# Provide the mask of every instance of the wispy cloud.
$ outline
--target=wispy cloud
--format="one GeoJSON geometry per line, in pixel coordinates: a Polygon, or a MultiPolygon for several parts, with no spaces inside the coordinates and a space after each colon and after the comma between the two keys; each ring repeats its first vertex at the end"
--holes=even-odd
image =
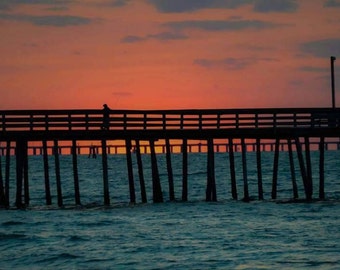
{"type": "Polygon", "coordinates": [[[230,58],[219,59],[215,60],[207,59],[195,59],[193,64],[201,66],[205,68],[220,68],[232,70],[239,70],[255,64],[262,61],[268,62],[277,61],[276,59],[268,58],[257,58],[253,57],[245,58],[234,58],[230,57],[230,58]]]}
{"type": "Polygon", "coordinates": [[[227,9],[235,9],[242,6],[247,5],[253,5],[253,10],[256,12],[295,12],[298,8],[297,0],[231,0],[169,0],[148,0],[159,12],[166,13],[174,13],[193,12],[202,9],[214,8],[227,9]]]}
{"type": "Polygon", "coordinates": [[[333,7],[340,8],[340,1],[338,0],[328,0],[324,3],[324,7],[333,7]]]}
{"type": "Polygon", "coordinates": [[[177,31],[179,31],[190,28],[193,29],[199,29],[209,31],[232,31],[250,29],[255,29],[259,30],[264,29],[270,29],[284,26],[288,25],[280,24],[269,22],[258,20],[198,20],[194,21],[193,19],[188,21],[180,21],[164,23],[163,26],[171,28],[177,31]]]}
{"type": "Polygon", "coordinates": [[[329,72],[329,69],[327,68],[319,67],[307,66],[303,66],[298,69],[301,71],[307,72],[311,72],[320,73],[329,72]]]}
{"type": "Polygon", "coordinates": [[[112,0],[108,2],[109,7],[110,6],[117,7],[122,7],[127,5],[131,0],[112,0]]]}
{"type": "Polygon", "coordinates": [[[155,6],[158,11],[165,13],[173,13],[190,12],[202,9],[209,8],[222,8],[233,9],[246,4],[250,4],[255,0],[183,0],[170,0],[172,1],[166,0],[149,0],[150,3],[155,6]]]}
{"type": "Polygon", "coordinates": [[[268,12],[294,12],[298,9],[298,5],[296,1],[294,0],[269,0],[271,1],[265,0],[256,0],[254,4],[254,11],[267,13],[268,12]]]}
{"type": "Polygon", "coordinates": [[[160,33],[147,35],[145,36],[137,36],[131,35],[124,37],[121,41],[121,42],[126,43],[133,43],[140,42],[152,39],[163,41],[178,40],[186,39],[189,38],[185,35],[179,33],[167,32],[162,32],[160,33]]]}
{"type": "Polygon", "coordinates": [[[336,55],[340,55],[340,39],[325,39],[323,40],[318,40],[304,43],[300,46],[300,50],[304,53],[307,53],[313,55],[317,57],[329,57],[333,55],[338,56],[336,55]]]}
{"type": "Polygon", "coordinates": [[[17,21],[28,22],[35,25],[40,26],[53,26],[58,27],[73,26],[77,26],[91,23],[93,21],[89,18],[78,16],[63,15],[43,16],[36,16],[21,14],[8,14],[0,13],[0,19],[7,20],[17,21]]]}
{"type": "Polygon", "coordinates": [[[72,2],[75,0],[0,0],[0,10],[10,9],[14,7],[15,6],[23,4],[26,5],[54,5],[52,6],[59,5],[64,5],[72,2]]]}

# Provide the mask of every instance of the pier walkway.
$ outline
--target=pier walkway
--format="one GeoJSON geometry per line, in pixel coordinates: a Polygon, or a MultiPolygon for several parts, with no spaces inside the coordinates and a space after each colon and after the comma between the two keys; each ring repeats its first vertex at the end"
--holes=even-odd
{"type": "MultiPolygon", "coordinates": [[[[238,199],[236,188],[235,167],[233,155],[235,140],[239,141],[242,154],[243,181],[244,185],[243,200],[249,200],[247,178],[246,155],[247,149],[245,140],[254,138],[258,161],[258,167],[259,199],[263,199],[262,195],[261,162],[261,142],[268,139],[275,140],[274,151],[273,183],[272,198],[276,198],[278,155],[282,141],[286,141],[290,154],[293,146],[297,153],[307,201],[313,198],[310,155],[311,138],[319,143],[320,159],[320,187],[319,198],[323,199],[325,195],[323,190],[324,180],[323,162],[326,138],[340,138],[340,110],[329,108],[288,108],[270,109],[231,109],[175,110],[111,110],[106,116],[104,110],[14,110],[0,111],[0,143],[5,144],[7,149],[0,154],[6,154],[5,175],[0,170],[0,204],[9,206],[9,164],[11,148],[15,148],[16,164],[16,202],[17,207],[29,204],[29,188],[27,155],[28,151],[28,144],[34,142],[41,142],[44,157],[46,200],[46,204],[50,204],[51,199],[49,188],[47,152],[48,142],[52,142],[56,164],[57,186],[60,187],[60,172],[58,166],[59,143],[64,142],[71,142],[71,152],[73,159],[76,204],[80,204],[79,183],[77,168],[77,141],[99,141],[101,145],[101,150],[103,169],[104,204],[110,204],[110,200],[107,167],[108,141],[121,140],[125,142],[127,161],[130,201],[135,202],[133,171],[131,159],[131,150],[133,145],[136,151],[138,162],[138,171],[143,171],[140,156],[141,141],[148,141],[152,163],[153,202],[159,202],[163,201],[157,166],[157,160],[155,148],[155,140],[165,140],[164,150],[167,155],[170,199],[174,199],[171,166],[171,140],[181,141],[181,151],[183,155],[183,167],[182,200],[187,200],[187,166],[188,140],[196,140],[205,141],[207,156],[207,178],[206,201],[217,201],[214,167],[214,140],[225,140],[228,148],[230,164],[231,192],[233,198],[238,199]],[[305,157],[302,155],[305,148],[305,157]]],[[[146,202],[143,177],[140,173],[140,180],[143,202],[146,202]]],[[[58,205],[62,207],[62,193],[58,188],[58,205]]],[[[295,198],[295,189],[293,184],[295,198]]]]}

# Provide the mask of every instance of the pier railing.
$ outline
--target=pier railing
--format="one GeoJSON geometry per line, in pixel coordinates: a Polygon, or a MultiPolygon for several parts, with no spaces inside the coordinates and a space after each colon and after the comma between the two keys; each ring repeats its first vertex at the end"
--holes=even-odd
{"type": "MultiPolygon", "coordinates": [[[[190,110],[111,110],[106,120],[106,127],[112,130],[193,130],[216,129],[267,128],[273,129],[278,128],[303,128],[326,127],[337,127],[340,123],[340,110],[328,108],[284,108],[280,109],[258,109],[190,110]]],[[[23,111],[15,110],[10,110],[6,111],[0,111],[0,132],[13,131],[44,131],[59,130],[63,131],[78,130],[99,130],[103,128],[103,122],[104,118],[102,110],[27,110],[23,111]]]]}
{"type": "MultiPolygon", "coordinates": [[[[41,144],[43,157],[46,199],[46,204],[51,204],[51,194],[49,178],[48,148],[52,149],[54,157],[58,202],[59,207],[63,205],[63,201],[59,158],[60,142],[69,144],[72,159],[75,195],[75,204],[80,205],[80,194],[77,156],[80,152],[77,142],[81,140],[99,143],[102,163],[104,205],[110,205],[108,157],[110,150],[108,142],[118,140],[124,141],[131,204],[136,202],[133,167],[132,152],[136,155],[141,191],[142,202],[146,202],[146,196],[141,151],[142,147],[148,147],[151,159],[152,196],[154,202],[163,202],[163,195],[157,162],[155,141],[164,140],[163,151],[166,155],[170,200],[175,200],[171,155],[175,140],[180,140],[180,151],[182,155],[182,200],[187,202],[188,192],[188,148],[190,151],[190,140],[204,140],[207,154],[207,176],[206,201],[216,201],[215,161],[214,156],[217,147],[215,139],[223,139],[224,149],[229,155],[231,192],[233,199],[237,199],[237,188],[234,153],[240,147],[242,161],[244,200],[249,201],[247,173],[247,140],[253,140],[253,148],[256,152],[256,157],[258,176],[258,197],[263,200],[261,153],[261,145],[269,140],[276,140],[273,145],[274,157],[272,187],[272,199],[276,199],[277,190],[280,144],[284,141],[288,149],[294,198],[298,198],[293,153],[293,146],[295,146],[306,199],[311,201],[313,194],[312,161],[310,153],[312,144],[316,142],[319,153],[319,198],[324,200],[324,156],[326,140],[340,137],[340,109],[326,108],[289,108],[275,109],[264,109],[154,110],[18,110],[0,111],[0,143],[4,143],[6,147],[2,149],[1,156],[6,153],[5,164],[5,182],[0,169],[0,206],[9,206],[10,163],[11,147],[14,147],[16,180],[16,207],[21,207],[29,204],[28,152],[30,143],[41,144]],[[25,203],[21,202],[24,194],[25,203]],[[305,152],[303,156],[303,145],[305,152]]],[[[94,155],[98,152],[93,145],[89,152],[94,155]]]]}

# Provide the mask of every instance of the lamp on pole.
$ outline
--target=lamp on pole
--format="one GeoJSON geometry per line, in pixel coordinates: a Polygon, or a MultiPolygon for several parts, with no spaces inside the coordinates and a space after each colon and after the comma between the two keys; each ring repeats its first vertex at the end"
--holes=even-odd
{"type": "Polygon", "coordinates": [[[334,63],[336,59],[335,55],[330,57],[331,67],[331,79],[332,95],[332,108],[335,109],[335,87],[334,70],[334,63]]]}

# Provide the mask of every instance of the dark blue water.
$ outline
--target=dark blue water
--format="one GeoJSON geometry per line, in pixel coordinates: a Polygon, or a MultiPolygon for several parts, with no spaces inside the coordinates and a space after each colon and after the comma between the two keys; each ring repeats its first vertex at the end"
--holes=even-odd
{"type": "MultiPolygon", "coordinates": [[[[263,153],[262,158],[265,201],[255,200],[249,203],[231,200],[228,154],[216,154],[216,178],[218,193],[218,203],[204,203],[206,179],[206,154],[189,154],[189,202],[167,202],[159,204],[152,204],[150,155],[143,155],[149,204],[129,205],[129,194],[125,155],[109,156],[109,170],[111,207],[103,207],[101,159],[89,159],[85,156],[79,156],[79,168],[80,188],[82,207],[75,208],[71,156],[61,156],[62,185],[65,208],[59,209],[57,205],[53,158],[50,159],[51,187],[53,207],[44,206],[44,190],[42,157],[30,157],[29,166],[31,204],[28,210],[0,210],[0,269],[340,269],[340,153],[335,151],[327,151],[325,170],[327,201],[308,203],[281,203],[293,197],[288,157],[286,153],[280,153],[278,187],[278,201],[270,201],[273,160],[273,153],[263,153]]],[[[248,176],[250,196],[257,199],[257,177],[255,153],[248,153],[248,176]]],[[[176,198],[181,199],[181,155],[173,155],[176,198]]],[[[164,198],[168,200],[168,191],[165,156],[157,155],[164,198]]],[[[239,197],[243,196],[243,182],[241,158],[237,152],[236,156],[238,189],[239,197]]],[[[318,153],[312,152],[315,198],[318,192],[318,153]]],[[[296,161],[296,171],[300,197],[303,197],[303,186],[296,161]]],[[[138,174],[135,168],[135,180],[137,201],[141,202],[138,186],[138,174]]],[[[11,205],[14,201],[14,181],[11,179],[11,205]]]]}

